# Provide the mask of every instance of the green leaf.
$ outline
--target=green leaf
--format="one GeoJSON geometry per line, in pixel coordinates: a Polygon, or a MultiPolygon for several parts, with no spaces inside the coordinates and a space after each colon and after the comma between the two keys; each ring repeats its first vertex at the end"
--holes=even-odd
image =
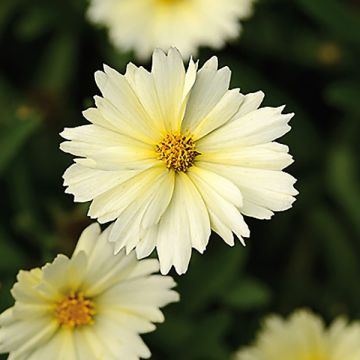
{"type": "Polygon", "coordinates": [[[73,79],[76,79],[76,73],[78,53],[77,33],[65,32],[57,34],[48,46],[41,62],[41,66],[38,67],[38,71],[35,75],[34,81],[36,85],[55,93],[63,93],[73,79]]]}
{"type": "Polygon", "coordinates": [[[337,107],[346,112],[350,111],[351,112],[358,115],[360,114],[359,100],[360,98],[360,87],[358,82],[354,82],[350,80],[346,80],[348,81],[343,81],[334,83],[329,86],[326,90],[325,96],[329,103],[337,107]]]}
{"type": "Polygon", "coordinates": [[[247,278],[240,281],[231,288],[226,294],[224,298],[224,303],[232,307],[243,310],[247,310],[257,308],[264,306],[268,304],[271,298],[271,293],[269,289],[266,285],[255,279],[247,278]]]}
{"type": "Polygon", "coordinates": [[[0,267],[0,271],[3,275],[4,272],[13,272],[18,269],[23,267],[26,261],[25,257],[20,248],[17,247],[10,239],[2,228],[0,228],[0,252],[1,256],[0,267]]]}
{"type": "Polygon", "coordinates": [[[345,211],[349,219],[351,219],[360,236],[360,194],[359,183],[360,179],[357,170],[359,168],[357,156],[354,153],[351,148],[346,145],[338,145],[333,148],[330,154],[327,167],[328,175],[327,177],[331,195],[333,196],[345,211]]]}
{"type": "Polygon", "coordinates": [[[2,125],[0,127],[0,176],[9,164],[38,127],[40,123],[40,117],[38,113],[31,109],[24,106],[18,108],[17,112],[14,116],[12,125],[8,126],[2,125]]]}
{"type": "Polygon", "coordinates": [[[214,360],[228,359],[229,353],[224,341],[226,333],[231,323],[231,318],[230,314],[224,311],[218,311],[207,317],[195,325],[191,343],[188,349],[189,353],[186,358],[214,360]]]}
{"type": "Polygon", "coordinates": [[[16,35],[22,39],[29,41],[32,40],[49,31],[54,24],[54,20],[56,20],[56,16],[53,12],[51,8],[41,7],[40,6],[31,8],[27,11],[24,11],[21,18],[18,23],[16,29],[16,35]]]}
{"type": "MultiPolygon", "coordinates": [[[[187,312],[192,312],[205,307],[211,303],[221,298],[225,292],[240,275],[246,259],[246,249],[239,244],[232,249],[224,244],[218,243],[216,246],[216,254],[210,252],[205,256],[199,256],[195,258],[190,267],[186,277],[179,284],[179,291],[183,294],[182,299],[182,305],[187,312]]],[[[215,247],[210,250],[214,251],[215,247]]]]}
{"type": "Polygon", "coordinates": [[[297,0],[298,4],[311,16],[317,21],[334,33],[334,34],[339,36],[346,40],[350,41],[359,45],[360,43],[360,17],[347,6],[344,1],[336,0],[297,0]]]}
{"type": "Polygon", "coordinates": [[[321,242],[321,249],[331,275],[331,279],[335,282],[337,287],[348,294],[354,299],[357,299],[360,294],[358,284],[360,273],[360,269],[356,252],[348,235],[347,234],[345,226],[340,223],[333,213],[323,206],[319,206],[311,212],[310,218],[316,233],[317,233],[321,242]]]}
{"type": "Polygon", "coordinates": [[[9,1],[0,1],[0,35],[2,35],[3,30],[7,24],[10,20],[13,14],[16,10],[19,5],[20,1],[21,0],[13,0],[9,1]]]}
{"type": "Polygon", "coordinates": [[[4,310],[13,304],[14,302],[10,291],[14,283],[15,279],[15,276],[14,279],[7,279],[3,280],[3,278],[0,282],[0,313],[3,309],[4,310]]]}

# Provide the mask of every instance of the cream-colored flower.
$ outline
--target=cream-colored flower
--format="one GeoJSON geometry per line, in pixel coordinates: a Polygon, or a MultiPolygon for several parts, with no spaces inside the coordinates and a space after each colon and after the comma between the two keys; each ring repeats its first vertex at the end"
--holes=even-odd
{"type": "Polygon", "coordinates": [[[159,308],[178,300],[178,294],[171,289],[175,284],[172,278],[151,274],[158,271],[159,265],[156,259],[138,261],[133,253],[127,256],[123,252],[117,256],[113,255],[112,247],[107,240],[110,228],[101,233],[99,224],[91,224],[82,234],[73,255],[70,259],[63,255],[58,255],[52,263],[29,271],[21,271],[12,291],[16,304],[0,315],[0,353],[10,353],[9,360],[134,360],[151,357],[149,350],[138,335],[155,329],[153,322],[161,322],[165,319],[159,308]]]}
{"type": "Polygon", "coordinates": [[[138,57],[145,58],[150,57],[155,47],[167,50],[172,46],[179,48],[183,56],[187,58],[195,54],[199,46],[207,46],[217,48],[222,47],[227,39],[231,39],[237,37],[241,31],[240,21],[250,16],[252,12],[254,0],[127,0],[91,0],[88,15],[92,22],[104,25],[109,29],[110,38],[113,44],[120,49],[125,50],[133,49],[138,57]]]}
{"type": "Polygon", "coordinates": [[[345,319],[341,318],[337,319],[327,330],[323,322],[319,317],[308,311],[301,310],[294,313],[289,319],[285,320],[277,316],[271,316],[265,321],[264,326],[253,346],[239,351],[234,360],[356,360],[360,359],[360,323],[356,322],[349,324],[345,319]]]}
{"type": "Polygon", "coordinates": [[[186,73],[180,53],[172,48],[167,55],[159,50],[154,52],[152,73],[129,64],[125,76],[106,66],[94,75],[103,97],[95,97],[96,108],[85,110],[84,115],[92,124],[64,130],[61,135],[68,141],[61,143],[61,149],[76,156],[75,163],[64,174],[66,192],[73,194],[78,202],[92,201],[88,215],[102,223],[116,220],[109,240],[116,243],[115,252],[125,247],[128,252],[135,248],[139,259],[148,256],[156,246],[162,273],[167,273],[173,264],[179,275],[187,270],[193,248],[202,253],[208,244],[211,228],[230,245],[234,245],[233,232],[241,241],[250,234],[242,214],[260,219],[269,219],[275,212],[290,208],[297,193],[293,186],[295,179],[281,170],[293,162],[287,146],[272,141],[289,131],[288,122],[294,114],[282,114],[283,108],[259,107],[263,99],[263,92],[244,95],[237,89],[229,90],[230,70],[226,67],[219,70],[216,57],[211,58],[198,72],[196,63],[191,60],[186,73]]]}

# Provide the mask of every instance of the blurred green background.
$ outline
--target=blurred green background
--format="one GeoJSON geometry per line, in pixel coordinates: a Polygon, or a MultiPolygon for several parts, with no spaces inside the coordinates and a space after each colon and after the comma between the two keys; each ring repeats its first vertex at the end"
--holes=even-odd
{"type": "MultiPolygon", "coordinates": [[[[292,122],[293,130],[280,141],[288,144],[296,161],[288,171],[299,179],[297,186],[300,193],[293,209],[276,215],[271,221],[248,220],[253,234],[245,249],[239,244],[231,248],[214,236],[204,257],[194,253],[187,276],[175,276],[183,302],[165,308],[166,320],[154,333],[144,336],[156,359],[218,360],[227,359],[238,346],[248,344],[253,338],[262,317],[269,312],[287,313],[298,307],[309,307],[320,313],[327,321],[340,314],[346,314],[352,319],[360,318],[360,68],[360,0],[259,0],[253,17],[245,23],[242,37],[219,52],[201,49],[199,56],[201,63],[215,53],[223,65],[229,65],[233,72],[232,85],[246,92],[262,89],[267,96],[264,104],[276,106],[287,103],[287,111],[297,113],[292,122]]],[[[92,74],[106,63],[123,72],[127,61],[134,60],[131,53],[119,53],[109,44],[105,30],[91,26],[85,19],[86,2],[82,0],[0,0],[0,190],[0,311],[12,304],[10,290],[18,270],[40,266],[60,252],[70,255],[80,233],[89,221],[86,215],[87,205],[74,204],[71,196],[65,195],[61,177],[72,158],[57,149],[61,140],[58,134],[65,126],[71,127],[86,123],[80,112],[92,103],[92,96],[98,93],[92,74]]]]}

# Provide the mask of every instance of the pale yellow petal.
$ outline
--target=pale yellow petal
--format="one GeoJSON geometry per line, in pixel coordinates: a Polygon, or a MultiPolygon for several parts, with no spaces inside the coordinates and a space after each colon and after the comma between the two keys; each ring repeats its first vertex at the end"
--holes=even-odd
{"type": "Polygon", "coordinates": [[[214,108],[225,94],[229,87],[231,73],[229,68],[225,67],[217,71],[217,59],[214,57],[208,61],[198,73],[190,94],[182,125],[181,124],[182,131],[192,133],[203,120],[214,108]]]}
{"type": "Polygon", "coordinates": [[[194,136],[194,140],[197,140],[205,136],[214,130],[220,127],[232,118],[236,113],[240,106],[243,101],[244,95],[241,94],[238,89],[234,89],[226,92],[209,114],[205,117],[198,124],[196,128],[192,129],[192,133],[194,136]]]}
{"type": "Polygon", "coordinates": [[[180,112],[183,98],[185,79],[185,70],[182,58],[178,50],[174,48],[170,48],[167,55],[162,51],[156,48],[153,55],[152,73],[161,111],[163,121],[167,130],[179,129],[181,120],[180,117],[180,112]]]}
{"type": "Polygon", "coordinates": [[[243,147],[241,146],[227,147],[226,145],[220,150],[205,151],[200,144],[197,148],[202,155],[198,157],[199,160],[226,165],[233,165],[245,167],[274,170],[282,170],[288,166],[293,162],[293,158],[288,152],[289,150],[287,146],[275,142],[263,144],[243,147]]]}
{"type": "Polygon", "coordinates": [[[190,171],[189,175],[192,180],[197,187],[208,209],[216,215],[222,223],[232,230],[243,243],[243,237],[249,237],[249,230],[239,210],[230,202],[223,197],[219,191],[221,192],[221,188],[216,190],[208,183],[206,179],[195,172],[190,171]]]}
{"type": "Polygon", "coordinates": [[[278,108],[263,108],[253,111],[242,117],[233,120],[209,134],[209,135],[199,140],[199,147],[205,152],[219,151],[248,146],[268,143],[282,136],[290,130],[288,123],[294,114],[282,114],[283,107],[278,108]]]}

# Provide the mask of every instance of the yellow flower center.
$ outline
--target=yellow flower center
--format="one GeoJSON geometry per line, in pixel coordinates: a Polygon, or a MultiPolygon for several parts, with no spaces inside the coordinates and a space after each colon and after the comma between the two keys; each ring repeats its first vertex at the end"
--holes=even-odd
{"type": "Polygon", "coordinates": [[[159,154],[158,159],[162,160],[166,165],[167,169],[172,169],[178,172],[185,172],[194,164],[196,156],[201,155],[196,149],[195,143],[191,135],[185,135],[179,132],[175,131],[167,134],[157,146],[156,144],[156,152],[159,154]]]}
{"type": "Polygon", "coordinates": [[[79,326],[86,325],[90,325],[94,323],[93,317],[95,313],[94,305],[92,301],[84,297],[85,296],[81,293],[72,292],[58,303],[55,311],[55,316],[57,320],[61,325],[66,326],[72,328],[79,326]]]}
{"type": "Polygon", "coordinates": [[[184,1],[182,0],[157,0],[160,4],[167,5],[171,5],[177,3],[181,1],[184,1]]]}

